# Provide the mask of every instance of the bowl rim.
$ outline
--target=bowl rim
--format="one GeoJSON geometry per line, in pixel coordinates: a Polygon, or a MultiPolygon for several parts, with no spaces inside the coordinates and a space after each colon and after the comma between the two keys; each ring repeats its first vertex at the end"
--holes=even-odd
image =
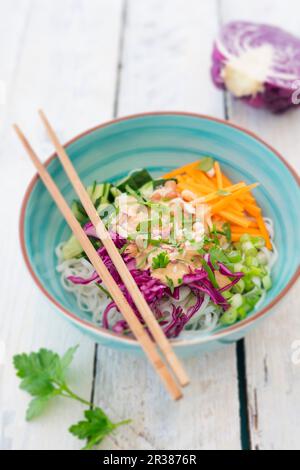
{"type": "MultiPolygon", "coordinates": [[[[39,289],[58,310],[71,321],[79,326],[96,334],[115,340],[120,343],[126,343],[127,346],[139,346],[139,343],[133,338],[126,337],[115,333],[100,326],[92,324],[88,321],[80,318],[62,305],[46,290],[32,268],[26,248],[24,231],[25,215],[29,198],[35,185],[39,179],[37,172],[32,178],[25,192],[22,202],[19,220],[19,236],[22,254],[28,270],[33,280],[39,289]]],[[[262,144],[280,159],[295,179],[300,187],[300,177],[295,170],[284,158],[278,151],[266,142],[255,133],[247,129],[226,120],[203,114],[180,111],[155,111],[128,115],[123,117],[110,120],[86,130],[64,143],[63,146],[67,147],[87,135],[95,131],[123,121],[155,116],[181,116],[192,117],[212,121],[240,131],[250,136],[262,144]]],[[[289,282],[283,290],[266,306],[245,319],[220,331],[217,331],[209,336],[205,336],[196,338],[187,338],[180,340],[171,340],[175,347],[183,347],[194,344],[204,343],[224,338],[232,333],[236,333],[257,320],[267,315],[273,307],[279,303],[295,283],[300,275],[300,265],[289,282]]],[[[45,160],[44,165],[47,166],[58,156],[55,151],[45,160]]]]}

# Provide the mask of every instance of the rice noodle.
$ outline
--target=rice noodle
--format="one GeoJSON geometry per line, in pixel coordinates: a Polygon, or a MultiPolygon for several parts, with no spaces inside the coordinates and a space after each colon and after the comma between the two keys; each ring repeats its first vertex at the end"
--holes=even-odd
{"type": "Polygon", "coordinates": [[[219,317],[219,313],[216,312],[216,306],[211,304],[209,295],[205,293],[203,302],[200,308],[197,312],[191,319],[189,323],[189,330],[198,330],[200,329],[206,332],[214,329],[218,321],[219,317]]]}
{"type": "Polygon", "coordinates": [[[266,225],[268,231],[271,238],[272,240],[274,237],[274,223],[272,219],[265,217],[263,218],[266,225]]]}
{"type": "Polygon", "coordinates": [[[265,292],[263,289],[262,294],[260,298],[256,304],[254,308],[255,311],[259,310],[259,309],[261,305],[261,303],[262,305],[264,301],[266,296],[266,290],[265,292]]]}
{"type": "Polygon", "coordinates": [[[82,258],[77,259],[63,260],[62,254],[62,250],[64,243],[61,243],[56,249],[56,254],[58,258],[59,262],[56,269],[60,274],[60,278],[63,288],[67,291],[75,295],[78,306],[83,311],[92,313],[92,320],[98,323],[102,323],[102,314],[104,309],[109,302],[109,300],[103,291],[101,291],[94,281],[86,285],[75,284],[68,280],[68,276],[80,276],[84,278],[90,277],[94,271],[93,267],[86,259],[82,258]]]}

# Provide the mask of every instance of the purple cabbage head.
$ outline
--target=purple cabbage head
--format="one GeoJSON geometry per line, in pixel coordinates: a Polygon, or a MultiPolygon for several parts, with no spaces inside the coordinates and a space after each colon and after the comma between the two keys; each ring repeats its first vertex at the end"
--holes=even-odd
{"type": "Polygon", "coordinates": [[[212,57],[212,64],[211,73],[213,81],[218,88],[226,89],[250,105],[257,108],[265,108],[275,113],[283,112],[300,104],[300,39],[277,27],[269,25],[240,21],[235,21],[227,24],[223,27],[214,45],[212,57]]]}

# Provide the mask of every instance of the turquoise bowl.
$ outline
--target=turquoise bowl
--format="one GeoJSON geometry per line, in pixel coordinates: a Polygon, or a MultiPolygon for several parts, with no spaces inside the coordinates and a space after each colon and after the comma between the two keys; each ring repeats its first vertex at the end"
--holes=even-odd
{"type": "MultiPolygon", "coordinates": [[[[96,179],[114,181],[124,176],[133,168],[146,167],[156,177],[172,169],[197,159],[203,155],[209,155],[219,160],[224,170],[233,181],[243,180],[250,184],[257,181],[262,184],[256,189],[256,195],[265,215],[272,218],[275,224],[275,241],[279,254],[273,273],[274,283],[260,307],[244,320],[230,327],[220,328],[209,334],[199,333],[192,337],[174,340],[174,347],[180,355],[191,355],[233,342],[241,338],[262,319],[272,312],[299,276],[299,211],[300,203],[299,178],[279,154],[259,138],[248,131],[225,121],[193,114],[164,112],[131,116],[101,125],[82,134],[66,144],[67,150],[83,182],[87,185],[96,179]]],[[[36,176],[31,182],[24,198],[20,220],[20,234],[22,250],[26,264],[36,284],[54,306],[56,311],[97,342],[110,347],[140,352],[140,347],[135,340],[117,335],[92,323],[90,316],[79,309],[73,295],[63,290],[56,269],[55,246],[69,236],[69,229],[40,179],[36,176]]],[[[69,204],[75,196],[60,163],[54,154],[47,161],[47,167],[69,204]]]]}

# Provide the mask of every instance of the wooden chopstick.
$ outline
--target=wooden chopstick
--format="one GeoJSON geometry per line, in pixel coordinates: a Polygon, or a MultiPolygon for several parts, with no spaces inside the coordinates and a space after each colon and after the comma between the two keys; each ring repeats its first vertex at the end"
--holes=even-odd
{"type": "Polygon", "coordinates": [[[38,172],[38,173],[71,229],[100,277],[103,281],[105,285],[116,304],[151,363],[163,382],[173,399],[177,400],[182,397],[182,393],[170,372],[162,360],[155,344],[151,339],[131,308],[121,291],[101,259],[87,236],[66,202],[59,189],[22,132],[17,125],[13,125],[13,127],[38,172]]]}
{"type": "Polygon", "coordinates": [[[125,285],[153,337],[181,385],[185,386],[189,383],[189,379],[181,363],[175,354],[169,342],[137,285],[109,234],[90,198],[66,152],[59,140],[56,134],[42,110],[40,110],[39,114],[68,177],[84,208],[96,230],[97,234],[101,240],[125,285]]]}

